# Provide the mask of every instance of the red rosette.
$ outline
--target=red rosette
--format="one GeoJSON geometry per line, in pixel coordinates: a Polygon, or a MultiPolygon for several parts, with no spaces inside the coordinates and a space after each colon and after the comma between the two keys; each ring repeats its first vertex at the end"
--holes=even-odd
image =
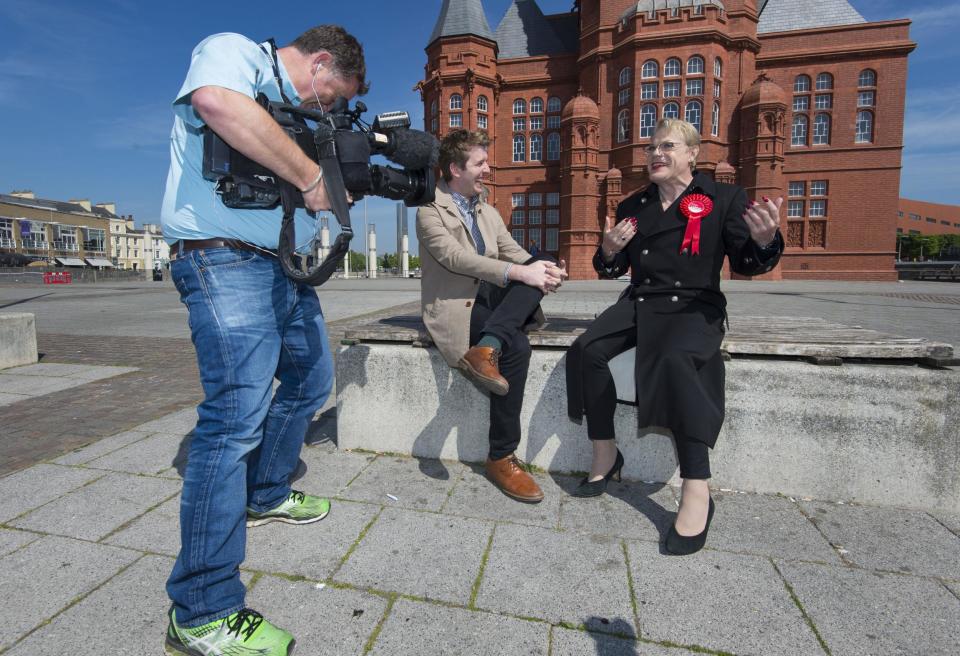
{"type": "Polygon", "coordinates": [[[683,198],[679,206],[680,211],[687,219],[687,225],[681,246],[681,254],[688,250],[691,255],[698,255],[700,251],[699,247],[700,239],[700,223],[703,218],[709,215],[713,208],[713,202],[708,196],[701,194],[691,194],[683,198]]]}

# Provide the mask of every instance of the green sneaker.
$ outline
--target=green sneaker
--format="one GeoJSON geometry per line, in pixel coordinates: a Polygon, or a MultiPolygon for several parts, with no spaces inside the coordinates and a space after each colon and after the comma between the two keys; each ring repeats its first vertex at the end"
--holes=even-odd
{"type": "Polygon", "coordinates": [[[273,625],[264,619],[262,615],[250,609],[244,609],[225,618],[197,627],[190,628],[180,627],[176,624],[174,610],[171,608],[165,646],[167,656],[290,656],[295,642],[291,634],[273,625]]]}
{"type": "Polygon", "coordinates": [[[261,513],[247,509],[247,527],[254,527],[274,521],[279,521],[294,524],[307,524],[318,521],[326,517],[330,509],[330,503],[328,499],[305,494],[299,491],[292,490],[288,498],[275,508],[261,513]]]}

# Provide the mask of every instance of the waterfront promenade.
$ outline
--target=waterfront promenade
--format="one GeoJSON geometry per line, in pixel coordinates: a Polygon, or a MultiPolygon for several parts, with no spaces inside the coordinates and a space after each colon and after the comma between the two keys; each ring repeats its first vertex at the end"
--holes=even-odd
{"type": "MultiPolygon", "coordinates": [[[[613,486],[611,494],[587,501],[568,496],[576,478],[537,473],[547,499],[535,507],[512,502],[488,485],[478,468],[461,463],[339,451],[332,400],[312,425],[294,486],[335,497],[331,516],[316,525],[298,527],[274,524],[250,530],[243,576],[250,589],[249,603],[298,637],[298,656],[370,654],[682,655],[687,654],[955,654],[960,643],[960,517],[896,508],[715,491],[718,508],[706,550],[687,559],[665,556],[658,545],[676,510],[676,489],[633,481],[613,486]]],[[[179,483],[200,390],[184,311],[168,282],[52,286],[0,283],[0,311],[35,313],[41,363],[0,372],[0,586],[6,596],[0,614],[0,654],[161,654],[167,601],[162,587],[177,550],[179,483]]],[[[738,315],[805,316],[960,345],[960,286],[945,283],[727,283],[732,323],[738,315]]],[[[417,280],[330,281],[320,292],[333,346],[351,322],[417,311],[417,280]]],[[[613,303],[624,283],[575,281],[544,301],[546,314],[591,315],[613,303]]]]}

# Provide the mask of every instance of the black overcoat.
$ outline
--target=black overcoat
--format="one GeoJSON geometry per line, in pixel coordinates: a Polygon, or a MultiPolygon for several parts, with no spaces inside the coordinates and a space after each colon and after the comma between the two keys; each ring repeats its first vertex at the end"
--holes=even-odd
{"type": "Polygon", "coordinates": [[[668,427],[673,433],[714,446],[724,419],[724,366],[720,351],[726,317],[726,300],[719,286],[724,257],[728,257],[732,271],[744,275],[757,275],[770,271],[779,260],[784,244],[779,231],[774,244],[762,250],[752,239],[743,216],[748,202],[746,192],[739,186],[718,183],[704,173],[695,173],[693,181],[672,206],[663,211],[655,184],[619,203],[616,214],[617,222],[635,216],[638,233],[608,266],[598,248],[593,264],[603,278],[616,278],[631,270],[631,282],[616,304],[604,311],[567,351],[568,416],[579,424],[583,416],[583,386],[598,384],[585,378],[582,363],[583,348],[597,338],[637,327],[636,374],[638,426],[668,427]],[[712,212],[701,220],[700,254],[694,255],[680,252],[687,221],[678,208],[683,197],[698,192],[713,199],[712,212]]]}

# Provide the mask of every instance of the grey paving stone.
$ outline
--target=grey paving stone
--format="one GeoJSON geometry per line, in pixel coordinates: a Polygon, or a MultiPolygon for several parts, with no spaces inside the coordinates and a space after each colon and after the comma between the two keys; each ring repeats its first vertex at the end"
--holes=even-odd
{"type": "Polygon", "coordinates": [[[170,480],[114,473],[31,512],[12,523],[16,527],[96,541],[179,491],[180,486],[178,482],[170,480]]]}
{"type": "Polygon", "coordinates": [[[103,379],[134,372],[139,371],[139,369],[135,367],[98,366],[96,367],[89,367],[82,371],[68,374],[68,377],[89,382],[103,379]]]}
{"type": "Polygon", "coordinates": [[[64,390],[84,384],[82,380],[58,377],[40,376],[25,376],[0,373],[0,392],[22,394],[34,397],[64,390]]]}
{"type": "Polygon", "coordinates": [[[340,495],[345,498],[415,509],[437,511],[446,500],[451,489],[467,467],[460,463],[442,462],[438,460],[385,456],[378,456],[374,462],[370,463],[350,485],[341,491],[340,495]],[[395,502],[388,494],[398,497],[395,502]]]}
{"type": "Polygon", "coordinates": [[[83,464],[116,450],[143,439],[149,435],[149,433],[138,431],[126,431],[96,441],[88,445],[74,450],[54,459],[53,463],[65,465],[72,465],[83,464]]]}
{"type": "Polygon", "coordinates": [[[0,559],[0,584],[4,598],[0,608],[0,650],[4,649],[62,609],[78,596],[88,592],[140,556],[135,552],[108,546],[53,536],[47,536],[0,559]]]}
{"type": "Polygon", "coordinates": [[[104,475],[105,473],[46,464],[41,464],[12,474],[0,479],[0,498],[4,499],[0,507],[0,522],[6,522],[23,513],[43,505],[104,475]]]}
{"type": "Polygon", "coordinates": [[[96,590],[32,634],[7,653],[11,656],[33,656],[39,654],[69,654],[73,656],[99,656],[103,654],[137,656],[162,653],[169,603],[163,588],[173,564],[173,559],[156,556],[146,556],[96,590]],[[122,630],[122,637],[116,634],[117,627],[122,630]]]}
{"type": "Polygon", "coordinates": [[[243,564],[243,568],[273,573],[281,573],[319,580],[328,578],[335,567],[380,508],[373,505],[334,501],[329,515],[321,521],[312,524],[300,526],[276,522],[248,529],[246,559],[243,564]]]}
{"type": "Polygon", "coordinates": [[[135,430],[150,432],[164,432],[185,435],[195,428],[197,420],[197,413],[195,407],[190,407],[164,416],[158,419],[136,426],[135,430]]]}
{"type": "Polygon", "coordinates": [[[560,526],[565,530],[595,534],[659,541],[673,522],[677,507],[673,490],[667,486],[625,481],[608,485],[608,493],[592,498],[567,497],[562,501],[560,526]]]}
{"type": "MultiPolygon", "coordinates": [[[[611,636],[601,633],[572,630],[555,627],[553,631],[551,656],[584,656],[590,654],[601,656],[678,656],[693,655],[695,652],[611,636]]],[[[610,629],[619,633],[633,632],[632,626],[619,626],[610,625],[610,629]]]]}
{"type": "Polygon", "coordinates": [[[758,554],[787,559],[808,560],[840,565],[842,561],[830,544],[816,528],[801,512],[797,504],[784,497],[736,493],[724,494],[713,493],[717,510],[709,532],[709,546],[714,549],[758,554]]]}
{"type": "Polygon", "coordinates": [[[180,494],[143,515],[125,528],[106,539],[105,543],[132,548],[142,551],[169,555],[174,557],[178,554],[180,545],[179,520],[180,494]]]}
{"type": "Polygon", "coordinates": [[[549,625],[542,623],[412,601],[400,599],[396,602],[370,653],[377,656],[420,656],[426,654],[441,656],[486,656],[547,655],[549,625]]]}
{"type": "Polygon", "coordinates": [[[42,537],[37,534],[28,532],[6,529],[0,529],[0,556],[6,555],[42,537]]]}
{"type": "Polygon", "coordinates": [[[845,550],[845,557],[852,562],[867,568],[935,576],[960,580],[960,538],[924,512],[896,509],[811,502],[802,504],[808,514],[834,545],[845,550]]]}
{"type": "Polygon", "coordinates": [[[882,654],[957,654],[957,628],[960,624],[960,600],[935,581],[900,575],[876,573],[857,569],[801,563],[779,563],[782,572],[833,654],[867,655],[882,654]]]}
{"type": "Polygon", "coordinates": [[[8,405],[32,398],[31,396],[27,395],[22,395],[5,392],[0,394],[0,406],[8,405]]]}
{"type": "Polygon", "coordinates": [[[952,582],[947,582],[943,583],[958,597],[958,600],[960,600],[960,583],[952,582]]]}
{"type": "Polygon", "coordinates": [[[275,577],[265,576],[259,580],[247,598],[247,603],[262,613],[273,623],[291,632],[296,638],[296,651],[311,656],[345,656],[362,654],[367,640],[382,617],[387,604],[383,597],[350,589],[339,589],[328,585],[319,590],[313,582],[295,582],[275,577]]]}
{"type": "Polygon", "coordinates": [[[86,463],[87,467],[142,474],[156,474],[170,469],[177,459],[178,454],[186,452],[184,442],[186,438],[181,435],[165,433],[156,433],[146,438],[90,461],[86,463]]]}
{"type": "Polygon", "coordinates": [[[3,374],[27,375],[47,377],[64,377],[107,368],[109,368],[91,365],[54,363],[38,363],[34,364],[4,369],[3,374]]]}
{"type": "Polygon", "coordinates": [[[630,544],[629,552],[640,626],[645,637],[655,641],[720,650],[741,654],[823,654],[819,643],[791,598],[782,580],[768,560],[760,557],[705,550],[686,557],[661,555],[659,545],[638,542],[630,544]]]}
{"type": "Polygon", "coordinates": [[[294,475],[292,485],[296,488],[312,494],[331,497],[339,495],[342,489],[365,467],[376,457],[372,455],[328,450],[323,447],[307,447],[302,448],[300,457],[301,463],[294,475]]]}
{"type": "Polygon", "coordinates": [[[387,508],[382,513],[344,565],[335,575],[335,579],[361,586],[404,593],[421,597],[466,605],[470,599],[471,589],[479,570],[483,553],[487,545],[492,525],[479,520],[387,508]]]}
{"type": "Polygon", "coordinates": [[[935,512],[933,516],[955,534],[960,536],[960,513],[935,512]]]}
{"type": "Polygon", "coordinates": [[[541,618],[554,623],[563,621],[605,631],[611,626],[633,626],[633,613],[630,600],[627,568],[620,541],[614,538],[585,535],[542,528],[513,525],[498,525],[476,601],[476,607],[527,617],[541,618]]]}
{"type": "Polygon", "coordinates": [[[558,525],[561,501],[566,494],[550,475],[543,474],[533,474],[544,493],[544,499],[540,503],[534,504],[521,503],[509,497],[492,484],[483,472],[483,466],[474,466],[467,469],[443,507],[443,513],[494,520],[502,520],[554,528],[558,525]]]}

